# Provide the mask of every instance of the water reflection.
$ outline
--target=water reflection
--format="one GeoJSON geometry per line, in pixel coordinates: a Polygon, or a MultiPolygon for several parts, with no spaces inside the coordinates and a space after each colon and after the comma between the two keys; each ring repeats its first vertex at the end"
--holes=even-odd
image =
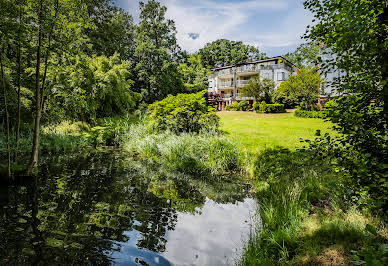
{"type": "Polygon", "coordinates": [[[181,177],[168,177],[139,170],[139,165],[128,161],[122,154],[115,152],[101,152],[72,155],[48,159],[41,168],[37,178],[27,180],[20,184],[0,188],[0,264],[35,264],[39,265],[56,264],[91,264],[106,265],[110,264],[143,265],[197,264],[198,265],[228,263],[224,256],[236,247],[241,246],[239,241],[242,231],[250,230],[244,221],[250,218],[249,210],[254,210],[252,199],[235,205],[225,203],[241,201],[246,197],[247,185],[238,178],[226,178],[210,181],[181,177]],[[218,260],[208,260],[213,257],[218,260]]]}

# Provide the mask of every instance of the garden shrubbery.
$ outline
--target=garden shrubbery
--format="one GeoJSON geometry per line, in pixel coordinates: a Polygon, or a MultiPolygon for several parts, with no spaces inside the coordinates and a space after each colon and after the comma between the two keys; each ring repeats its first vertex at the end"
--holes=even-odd
{"type": "Polygon", "coordinates": [[[262,101],[260,104],[256,103],[255,103],[253,107],[256,112],[261,113],[284,113],[285,111],[284,105],[282,104],[267,104],[266,102],[262,101]]]}
{"type": "Polygon", "coordinates": [[[309,118],[326,118],[327,116],[327,112],[323,111],[309,111],[297,109],[294,114],[296,117],[309,118]]]}
{"type": "Polygon", "coordinates": [[[225,110],[230,111],[246,111],[248,110],[250,106],[248,102],[249,101],[244,100],[243,101],[237,102],[236,102],[225,107],[225,110]]]}
{"type": "Polygon", "coordinates": [[[214,108],[208,107],[204,95],[205,92],[201,92],[194,94],[179,94],[175,96],[169,96],[148,106],[148,112],[150,125],[157,131],[169,130],[176,133],[187,132],[193,132],[197,133],[212,129],[217,129],[219,125],[219,118],[216,114],[214,108]]]}

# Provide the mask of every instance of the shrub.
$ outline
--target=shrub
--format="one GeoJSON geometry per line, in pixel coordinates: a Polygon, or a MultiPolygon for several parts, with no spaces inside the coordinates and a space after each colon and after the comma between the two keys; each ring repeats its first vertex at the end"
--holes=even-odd
{"type": "Polygon", "coordinates": [[[265,113],[267,108],[267,105],[265,101],[262,101],[259,106],[259,108],[258,112],[263,113],[265,113]]]}
{"type": "Polygon", "coordinates": [[[176,133],[181,132],[196,132],[196,133],[214,128],[218,128],[219,124],[219,119],[215,112],[215,109],[207,106],[205,97],[204,96],[204,92],[200,92],[195,94],[179,94],[175,96],[170,96],[160,101],[155,102],[148,107],[149,121],[152,127],[158,131],[169,130],[176,133]]]}
{"type": "Polygon", "coordinates": [[[241,101],[238,103],[238,110],[245,111],[247,111],[249,108],[249,102],[245,100],[241,101]]]}
{"type": "Polygon", "coordinates": [[[230,111],[238,111],[240,110],[239,103],[235,102],[235,103],[229,105],[225,107],[225,110],[230,111]]]}
{"type": "Polygon", "coordinates": [[[285,109],[283,104],[268,104],[263,101],[260,104],[256,103],[253,105],[255,111],[256,109],[256,112],[263,113],[281,113],[285,112],[285,109]]]}
{"type": "Polygon", "coordinates": [[[296,117],[311,118],[326,118],[327,116],[327,112],[323,111],[309,111],[297,109],[294,114],[296,117]]]}
{"type": "Polygon", "coordinates": [[[267,104],[267,108],[265,112],[268,113],[284,113],[285,111],[284,105],[282,104],[267,104]]]}

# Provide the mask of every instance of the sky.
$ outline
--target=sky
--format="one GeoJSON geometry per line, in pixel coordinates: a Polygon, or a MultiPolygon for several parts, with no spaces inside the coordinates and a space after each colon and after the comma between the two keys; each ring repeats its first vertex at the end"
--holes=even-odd
{"type": "MultiPolygon", "coordinates": [[[[177,32],[177,39],[180,47],[192,53],[205,46],[205,44],[222,38],[231,40],[240,41],[257,47],[269,56],[277,56],[294,51],[297,46],[304,41],[300,38],[305,32],[306,26],[310,24],[313,18],[311,13],[303,8],[303,0],[160,0],[161,3],[167,7],[167,12],[166,17],[175,21],[177,32]]],[[[136,24],[139,20],[139,9],[138,0],[115,0],[117,6],[121,7],[132,15],[136,24]]]]}

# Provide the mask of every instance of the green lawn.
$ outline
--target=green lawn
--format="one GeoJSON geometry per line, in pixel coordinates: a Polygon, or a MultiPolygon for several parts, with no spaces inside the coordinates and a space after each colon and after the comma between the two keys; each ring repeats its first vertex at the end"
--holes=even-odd
{"type": "Polygon", "coordinates": [[[292,150],[301,146],[300,139],[310,139],[314,138],[316,130],[321,130],[322,135],[328,132],[334,132],[330,129],[332,124],[321,119],[305,118],[299,118],[294,116],[293,113],[273,114],[260,114],[252,112],[223,111],[217,113],[221,119],[221,129],[225,131],[232,137],[236,139],[250,152],[262,151],[266,148],[278,146],[282,146],[292,150]]]}

